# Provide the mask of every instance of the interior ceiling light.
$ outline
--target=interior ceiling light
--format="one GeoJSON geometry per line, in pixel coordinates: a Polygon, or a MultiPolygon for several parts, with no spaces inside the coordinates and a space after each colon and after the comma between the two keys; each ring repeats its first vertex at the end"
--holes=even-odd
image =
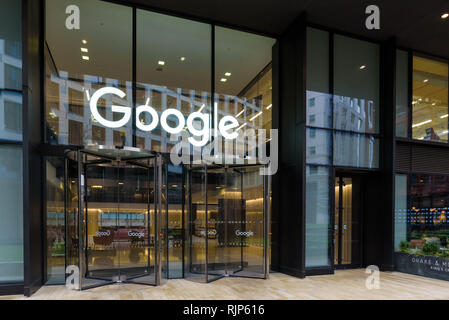
{"type": "Polygon", "coordinates": [[[82,56],[82,59],[85,60],[89,60],[89,56],[82,56]]]}
{"type": "Polygon", "coordinates": [[[87,54],[88,50],[88,49],[83,47],[81,47],[81,52],[86,52],[87,54]]]}
{"type": "Polygon", "coordinates": [[[202,112],[202,111],[205,107],[207,105],[203,104],[198,111],[198,112],[202,112]]]}
{"type": "Polygon", "coordinates": [[[442,19],[447,19],[449,17],[449,13],[443,13],[441,16],[442,19]]]}
{"type": "Polygon", "coordinates": [[[267,106],[266,109],[268,110],[272,108],[272,104],[271,104],[267,106]]]}
{"type": "Polygon", "coordinates": [[[186,58],[185,57],[181,57],[180,59],[181,61],[185,61],[186,58]]]}
{"type": "Polygon", "coordinates": [[[161,60],[157,62],[159,63],[157,64],[161,65],[165,65],[165,62],[161,60]]]}
{"type": "Polygon", "coordinates": [[[448,116],[448,114],[443,115],[439,117],[442,119],[449,117],[448,116]]]}
{"type": "Polygon", "coordinates": [[[83,45],[84,44],[87,44],[87,40],[82,40],[83,45]]]}
{"type": "Polygon", "coordinates": [[[365,64],[364,66],[363,64],[361,67],[360,65],[360,70],[362,70],[366,68],[365,64]]]}
{"type": "Polygon", "coordinates": [[[221,81],[222,82],[226,82],[228,80],[225,78],[221,78],[220,82],[221,81]]]}
{"type": "Polygon", "coordinates": [[[413,128],[421,126],[429,123],[433,121],[430,119],[429,120],[423,121],[423,122],[412,125],[413,128]]]}
{"type": "Polygon", "coordinates": [[[240,116],[242,113],[243,115],[244,110],[243,108],[236,116],[236,118],[240,116]]]}
{"type": "Polygon", "coordinates": [[[424,79],[423,82],[426,83],[430,80],[427,79],[424,79]]]}
{"type": "Polygon", "coordinates": [[[226,72],[225,75],[225,76],[230,77],[231,75],[231,73],[230,72],[226,72]]]}
{"type": "Polygon", "coordinates": [[[246,121],[245,123],[241,125],[241,126],[236,129],[236,131],[240,130],[241,129],[247,125],[246,121]]]}

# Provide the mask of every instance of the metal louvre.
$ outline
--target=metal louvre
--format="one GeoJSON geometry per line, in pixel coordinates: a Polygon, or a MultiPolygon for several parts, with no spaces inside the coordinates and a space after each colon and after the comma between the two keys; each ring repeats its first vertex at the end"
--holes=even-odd
{"type": "Polygon", "coordinates": [[[439,146],[425,145],[398,143],[396,149],[396,171],[417,172],[428,173],[445,174],[449,174],[449,148],[441,147],[439,146]]]}

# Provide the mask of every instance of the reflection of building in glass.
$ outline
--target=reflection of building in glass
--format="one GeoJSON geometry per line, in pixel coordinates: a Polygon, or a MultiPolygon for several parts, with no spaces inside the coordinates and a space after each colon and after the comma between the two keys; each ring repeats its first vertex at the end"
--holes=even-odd
{"type": "MultiPolygon", "coordinates": [[[[128,94],[124,99],[110,95],[100,101],[99,111],[102,116],[108,119],[119,120],[121,115],[112,113],[110,106],[114,104],[132,106],[132,83],[127,81],[124,85],[119,80],[85,75],[83,81],[71,78],[68,72],[60,71],[59,77],[52,73],[47,84],[47,115],[48,133],[53,143],[64,144],[75,144],[122,145],[125,137],[124,145],[132,145],[132,119],[125,127],[117,129],[106,128],[99,124],[92,116],[89,107],[89,97],[98,89],[105,86],[116,86],[128,94]]],[[[189,114],[200,110],[204,113],[209,113],[210,107],[210,93],[191,90],[179,89],[172,90],[167,87],[149,84],[138,83],[138,91],[148,102],[152,106],[158,111],[159,115],[168,108],[175,108],[182,112],[186,118],[189,114]]],[[[223,94],[215,94],[217,108],[218,122],[224,115],[231,115],[237,118],[243,130],[267,128],[267,123],[262,116],[257,116],[268,103],[263,100],[263,94],[253,98],[244,98],[223,94]]],[[[166,152],[170,150],[170,135],[161,131],[160,126],[149,132],[137,131],[137,146],[145,149],[166,152]]],[[[151,122],[151,115],[144,113],[140,119],[143,124],[151,122]]],[[[257,83],[246,91],[258,93],[257,83]]]]}
{"type": "Polygon", "coordinates": [[[0,39],[0,138],[6,140],[13,140],[17,141],[22,139],[22,96],[21,92],[22,88],[22,82],[21,84],[22,74],[21,43],[2,39],[0,39]]]}

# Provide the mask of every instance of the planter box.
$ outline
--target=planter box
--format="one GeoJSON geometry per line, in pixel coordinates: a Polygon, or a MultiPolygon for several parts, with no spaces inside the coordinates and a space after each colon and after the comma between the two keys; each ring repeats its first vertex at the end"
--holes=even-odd
{"type": "Polygon", "coordinates": [[[433,256],[421,255],[414,255],[406,253],[398,252],[394,252],[395,264],[395,268],[397,271],[433,278],[443,280],[449,280],[449,258],[437,257],[433,256]]]}

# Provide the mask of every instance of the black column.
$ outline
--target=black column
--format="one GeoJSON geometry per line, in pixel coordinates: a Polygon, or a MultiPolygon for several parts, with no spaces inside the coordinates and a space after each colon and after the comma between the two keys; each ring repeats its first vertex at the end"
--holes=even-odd
{"type": "Polygon", "coordinates": [[[306,37],[306,14],[301,14],[287,29],[281,36],[279,42],[279,160],[280,164],[277,180],[273,187],[277,186],[278,191],[273,194],[273,203],[277,205],[277,221],[279,234],[276,238],[278,247],[278,271],[298,277],[305,277],[305,134],[305,93],[306,37]]]}
{"type": "Polygon", "coordinates": [[[394,266],[393,260],[394,242],[394,205],[395,201],[394,197],[395,185],[395,127],[396,121],[395,114],[396,42],[393,38],[386,41],[381,44],[381,57],[380,61],[381,67],[380,73],[381,131],[382,138],[380,152],[381,173],[373,179],[366,185],[367,201],[368,214],[366,214],[365,227],[365,265],[376,265],[383,271],[392,271],[394,266]]]}
{"type": "Polygon", "coordinates": [[[43,279],[43,262],[44,258],[43,243],[43,236],[44,232],[43,221],[42,189],[44,185],[43,173],[43,162],[38,150],[39,145],[43,142],[43,120],[44,115],[43,108],[43,43],[43,0],[22,0],[22,41],[23,45],[22,52],[23,64],[22,69],[23,95],[23,183],[24,263],[24,295],[29,296],[41,287],[43,279]]]}

